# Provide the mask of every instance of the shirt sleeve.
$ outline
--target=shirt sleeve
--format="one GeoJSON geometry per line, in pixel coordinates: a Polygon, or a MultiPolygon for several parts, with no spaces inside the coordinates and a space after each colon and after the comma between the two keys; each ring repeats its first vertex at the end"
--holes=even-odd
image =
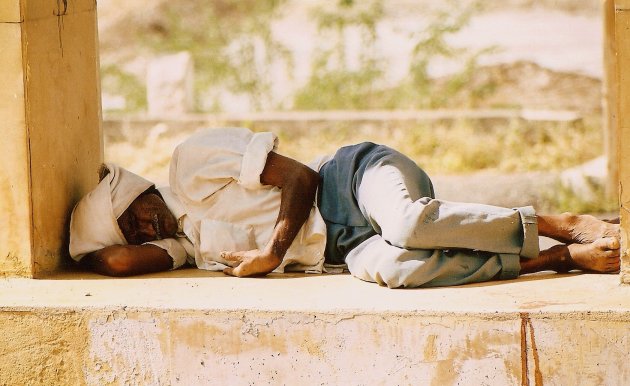
{"type": "Polygon", "coordinates": [[[171,162],[169,179],[171,188],[176,195],[186,201],[194,203],[202,201],[231,182],[235,181],[248,189],[256,189],[261,186],[260,176],[267,160],[268,153],[277,147],[277,137],[271,133],[254,133],[247,129],[233,128],[204,130],[194,135],[175,149],[171,162]]]}
{"type": "Polygon", "coordinates": [[[154,245],[163,249],[169,254],[173,261],[173,269],[176,269],[182,266],[187,260],[187,253],[184,247],[175,239],[171,238],[166,239],[151,241],[143,244],[149,244],[154,245]]]}
{"type": "Polygon", "coordinates": [[[240,172],[238,180],[240,184],[247,188],[254,189],[261,186],[260,177],[266,163],[267,157],[270,151],[274,150],[277,146],[277,137],[268,131],[263,133],[257,133],[253,134],[247,146],[243,155],[240,172]]]}

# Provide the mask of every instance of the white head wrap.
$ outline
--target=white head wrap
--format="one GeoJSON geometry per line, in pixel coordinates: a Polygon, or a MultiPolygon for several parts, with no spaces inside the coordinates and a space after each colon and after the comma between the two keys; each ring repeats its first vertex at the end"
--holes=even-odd
{"type": "Polygon", "coordinates": [[[70,225],[70,240],[69,251],[72,258],[78,262],[85,255],[111,245],[126,245],[127,243],[117,223],[118,218],[139,195],[155,184],[125,169],[113,164],[105,164],[109,172],[100,182],[97,187],[80,200],[73,210],[70,225]]]}

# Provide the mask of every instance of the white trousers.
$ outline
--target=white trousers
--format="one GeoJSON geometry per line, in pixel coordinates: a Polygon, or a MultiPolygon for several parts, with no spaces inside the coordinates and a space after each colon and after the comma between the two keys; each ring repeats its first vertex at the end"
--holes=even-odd
{"type": "Polygon", "coordinates": [[[356,194],[357,200],[362,213],[378,234],[366,240],[349,252],[345,260],[351,273],[358,278],[391,287],[449,286],[498,279],[516,278],[520,270],[520,257],[531,258],[537,257],[539,252],[537,221],[533,207],[525,207],[513,209],[487,205],[450,202],[432,198],[432,188],[427,176],[410,160],[402,155],[388,158],[385,162],[372,166],[364,173],[356,194]]]}

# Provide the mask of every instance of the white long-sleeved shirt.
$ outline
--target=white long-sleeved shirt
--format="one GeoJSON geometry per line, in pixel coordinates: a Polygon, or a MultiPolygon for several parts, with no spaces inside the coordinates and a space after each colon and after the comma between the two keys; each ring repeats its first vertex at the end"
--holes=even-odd
{"type": "MultiPolygon", "coordinates": [[[[279,188],[261,184],[260,175],[265,165],[268,153],[276,148],[277,138],[273,133],[254,133],[247,129],[236,128],[207,129],[192,136],[176,148],[171,159],[169,180],[170,186],[159,189],[167,205],[178,220],[179,228],[178,237],[149,242],[166,250],[173,259],[174,268],[181,266],[187,261],[202,269],[223,270],[227,263],[220,256],[220,251],[241,251],[264,248],[270,239],[279,213],[281,192],[279,188]]],[[[310,216],[299,232],[276,271],[294,271],[321,272],[324,260],[324,251],[326,240],[325,224],[314,202],[310,216]]]]}

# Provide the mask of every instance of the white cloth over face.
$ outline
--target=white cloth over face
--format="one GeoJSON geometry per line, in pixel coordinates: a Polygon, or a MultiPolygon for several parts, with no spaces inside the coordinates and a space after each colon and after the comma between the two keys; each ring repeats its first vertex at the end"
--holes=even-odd
{"type": "MultiPolygon", "coordinates": [[[[276,187],[261,184],[260,179],[269,152],[275,149],[276,137],[271,133],[254,133],[247,129],[233,128],[204,130],[194,135],[175,149],[170,166],[170,188],[159,189],[168,207],[178,220],[181,232],[187,237],[168,239],[149,242],[166,250],[173,259],[175,268],[187,261],[202,269],[223,270],[227,264],[220,256],[220,251],[242,251],[264,248],[271,238],[279,212],[282,191],[276,187]]],[[[323,254],[326,240],[325,224],[314,202],[310,216],[299,232],[276,271],[294,271],[321,272],[324,260],[323,254]]]]}
{"type": "Polygon", "coordinates": [[[97,187],[80,200],[74,208],[72,213],[70,225],[70,241],[69,250],[71,257],[78,262],[87,254],[112,245],[126,245],[127,242],[117,223],[118,218],[139,195],[155,184],[129,171],[114,164],[106,164],[109,173],[101,180],[97,187]]]}

